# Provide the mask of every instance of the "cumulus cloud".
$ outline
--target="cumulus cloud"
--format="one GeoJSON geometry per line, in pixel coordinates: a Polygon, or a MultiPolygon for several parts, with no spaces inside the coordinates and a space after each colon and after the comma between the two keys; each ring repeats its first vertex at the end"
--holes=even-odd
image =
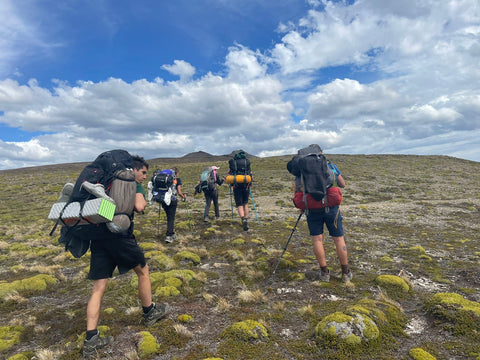
{"type": "Polygon", "coordinates": [[[189,63],[185,61],[181,60],[174,60],[174,64],[172,65],[163,65],[162,68],[175,75],[179,76],[181,81],[186,81],[191,79],[195,73],[195,67],[194,67],[189,63]]]}
{"type": "Polygon", "coordinates": [[[262,56],[258,53],[255,53],[251,50],[239,45],[238,46],[230,48],[226,58],[225,64],[228,70],[228,76],[232,81],[243,82],[252,80],[266,75],[267,70],[267,66],[259,62],[262,56]]]}
{"type": "MultiPolygon", "coordinates": [[[[310,9],[301,19],[278,24],[282,37],[267,49],[252,49],[246,44],[229,44],[221,61],[223,68],[217,72],[202,72],[199,76],[195,66],[184,60],[177,59],[161,68],[180,78],[176,81],[166,81],[160,77],[150,81],[145,79],[127,81],[117,76],[98,81],[77,81],[73,86],[60,78],[47,89],[33,79],[24,83],[8,77],[0,81],[0,123],[41,134],[26,142],[0,142],[0,168],[50,163],[91,160],[99,151],[120,147],[147,157],[180,156],[189,152],[201,150],[216,154],[226,154],[239,147],[261,156],[295,153],[298,148],[313,143],[320,143],[327,153],[389,153],[446,154],[480,160],[478,151],[473,150],[480,133],[480,69],[478,62],[480,51],[480,4],[477,0],[415,1],[378,0],[349,2],[309,0],[310,9]],[[337,76],[340,67],[345,75],[337,76]]],[[[26,48],[39,44],[24,20],[5,1],[0,8],[13,16],[0,26],[0,46],[0,72],[13,62],[7,58],[18,56],[20,49],[6,36],[18,29],[26,48]]]]}

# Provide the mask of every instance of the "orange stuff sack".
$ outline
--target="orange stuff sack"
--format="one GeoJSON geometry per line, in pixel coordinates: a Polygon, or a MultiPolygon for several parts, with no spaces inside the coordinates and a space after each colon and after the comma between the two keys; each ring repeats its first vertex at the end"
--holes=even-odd
{"type": "Polygon", "coordinates": [[[251,176],[249,175],[235,175],[237,176],[231,175],[227,175],[229,176],[226,176],[225,180],[227,184],[242,183],[250,183],[251,181],[251,176]]]}

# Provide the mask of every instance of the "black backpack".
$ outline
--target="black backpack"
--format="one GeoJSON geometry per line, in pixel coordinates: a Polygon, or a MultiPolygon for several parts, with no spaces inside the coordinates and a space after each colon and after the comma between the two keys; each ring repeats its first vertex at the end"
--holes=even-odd
{"type": "MultiPolygon", "coordinates": [[[[107,196],[115,178],[115,173],[120,170],[130,169],[134,168],[133,158],[127,151],[118,149],[109,151],[102,153],[91,163],[84,168],[77,179],[70,197],[64,208],[69,204],[73,202],[79,202],[82,208],[86,201],[95,198],[95,196],[86,191],[82,186],[83,182],[87,181],[93,184],[103,184],[107,196]]],[[[78,225],[82,219],[80,218],[77,223],[72,226],[62,226],[59,239],[59,243],[64,244],[66,250],[70,251],[74,257],[79,258],[88,250],[91,240],[98,231],[99,224],[87,224],[79,226],[78,225]]],[[[50,232],[50,236],[52,236],[58,225],[62,222],[61,215],[50,232]]]]}
{"type": "Polygon", "coordinates": [[[116,171],[120,170],[124,170],[128,168],[133,169],[134,167],[133,157],[126,150],[112,150],[100,154],[93,162],[86,166],[80,174],[74,186],[72,194],[69,202],[82,202],[95,198],[95,196],[86,191],[82,186],[83,182],[87,181],[93,184],[101,184],[104,186],[106,194],[108,195],[116,171]]]}
{"type": "Polygon", "coordinates": [[[176,182],[176,178],[175,171],[170,169],[162,170],[158,169],[154,171],[151,179],[152,185],[152,194],[155,201],[160,203],[164,201],[165,195],[170,188],[173,192],[176,182]]]}
{"type": "Polygon", "coordinates": [[[251,165],[250,161],[246,156],[245,152],[241,151],[237,153],[236,153],[233,158],[229,160],[229,166],[230,174],[233,175],[250,175],[251,177],[251,165]]]}
{"type": "Polygon", "coordinates": [[[310,145],[309,147],[298,150],[298,155],[294,156],[287,164],[287,170],[301,180],[304,196],[304,203],[306,203],[306,194],[310,194],[315,200],[322,202],[328,207],[327,194],[328,188],[332,186],[334,181],[334,174],[328,165],[328,161],[322,153],[320,147],[317,145],[310,145]]]}

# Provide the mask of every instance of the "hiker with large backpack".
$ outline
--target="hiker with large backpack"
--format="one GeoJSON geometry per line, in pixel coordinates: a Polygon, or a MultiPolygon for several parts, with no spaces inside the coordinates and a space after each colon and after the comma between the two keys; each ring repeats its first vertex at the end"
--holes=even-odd
{"type": "Polygon", "coordinates": [[[250,189],[253,178],[250,161],[247,157],[246,153],[242,150],[235,153],[233,158],[229,160],[229,174],[226,178],[226,182],[233,188],[233,193],[236,207],[242,223],[243,229],[245,232],[249,229],[248,225],[249,211],[248,203],[250,194],[250,189]]]}
{"type": "Polygon", "coordinates": [[[219,176],[218,171],[220,168],[216,166],[209,166],[204,168],[201,174],[199,182],[195,188],[195,194],[203,192],[205,197],[205,205],[203,214],[202,219],[205,223],[209,221],[209,215],[211,204],[213,201],[215,215],[215,219],[218,220],[220,216],[218,198],[218,186],[222,186],[224,179],[219,176]]]}
{"type": "Polygon", "coordinates": [[[295,175],[294,186],[295,190],[294,205],[306,214],[309,231],[312,237],[314,253],[320,266],[320,271],[311,271],[306,273],[307,278],[329,282],[330,278],[330,273],[327,265],[325,252],[323,244],[323,235],[325,224],[335,244],[342,271],[342,282],[349,282],[352,278],[352,274],[348,264],[348,255],[345,243],[340,205],[342,196],[339,188],[345,188],[345,182],[338,167],[326,159],[319,145],[313,144],[305,148],[298,150],[298,154],[288,162],[287,167],[289,172],[295,175]]]}
{"type": "Polygon", "coordinates": [[[126,229],[121,228],[127,220],[121,218],[119,223],[112,228],[107,226],[109,223],[92,224],[88,223],[74,226],[63,225],[60,240],[66,242],[66,248],[76,233],[88,237],[91,253],[88,278],[94,281],[92,294],[87,305],[87,329],[83,349],[83,357],[87,359],[96,356],[97,350],[113,342],[113,336],[101,337],[97,329],[101,304],[109,278],[111,278],[116,267],[121,275],[133,269],[138,277],[138,290],[143,312],[143,319],[146,326],[150,326],[166,316],[168,312],[168,304],[156,305],[152,300],[151,286],[149,270],[143,251],[138,245],[133,232],[133,214],[142,212],[146,208],[145,190],[142,184],[146,177],[148,164],[142,157],[132,156],[123,150],[113,150],[102,154],[82,171],[75,185],[71,184],[63,188],[60,199],[68,204],[72,201],[84,202],[93,197],[113,200],[117,206],[130,209],[127,217],[129,221],[126,229]],[[124,184],[116,184],[118,175],[126,179],[124,184]],[[124,172],[131,173],[132,177],[125,175],[124,172]],[[111,173],[114,168],[114,176],[111,173]]]}
{"type": "Polygon", "coordinates": [[[150,189],[148,198],[158,202],[160,206],[164,209],[167,219],[167,226],[165,239],[165,243],[172,243],[176,238],[174,226],[175,222],[176,211],[178,203],[178,198],[181,198],[185,202],[187,195],[182,193],[182,181],[178,176],[179,172],[177,167],[173,167],[170,169],[165,169],[163,170],[157,169],[154,173],[148,187],[150,189]]]}

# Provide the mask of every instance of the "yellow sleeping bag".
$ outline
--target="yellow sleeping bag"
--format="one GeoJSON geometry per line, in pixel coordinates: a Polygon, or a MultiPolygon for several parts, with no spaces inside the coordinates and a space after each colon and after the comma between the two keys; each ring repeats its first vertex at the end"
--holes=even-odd
{"type": "Polygon", "coordinates": [[[237,176],[231,175],[227,175],[229,176],[226,176],[225,180],[227,184],[242,183],[250,183],[251,181],[251,176],[249,175],[235,175],[237,176]]]}

